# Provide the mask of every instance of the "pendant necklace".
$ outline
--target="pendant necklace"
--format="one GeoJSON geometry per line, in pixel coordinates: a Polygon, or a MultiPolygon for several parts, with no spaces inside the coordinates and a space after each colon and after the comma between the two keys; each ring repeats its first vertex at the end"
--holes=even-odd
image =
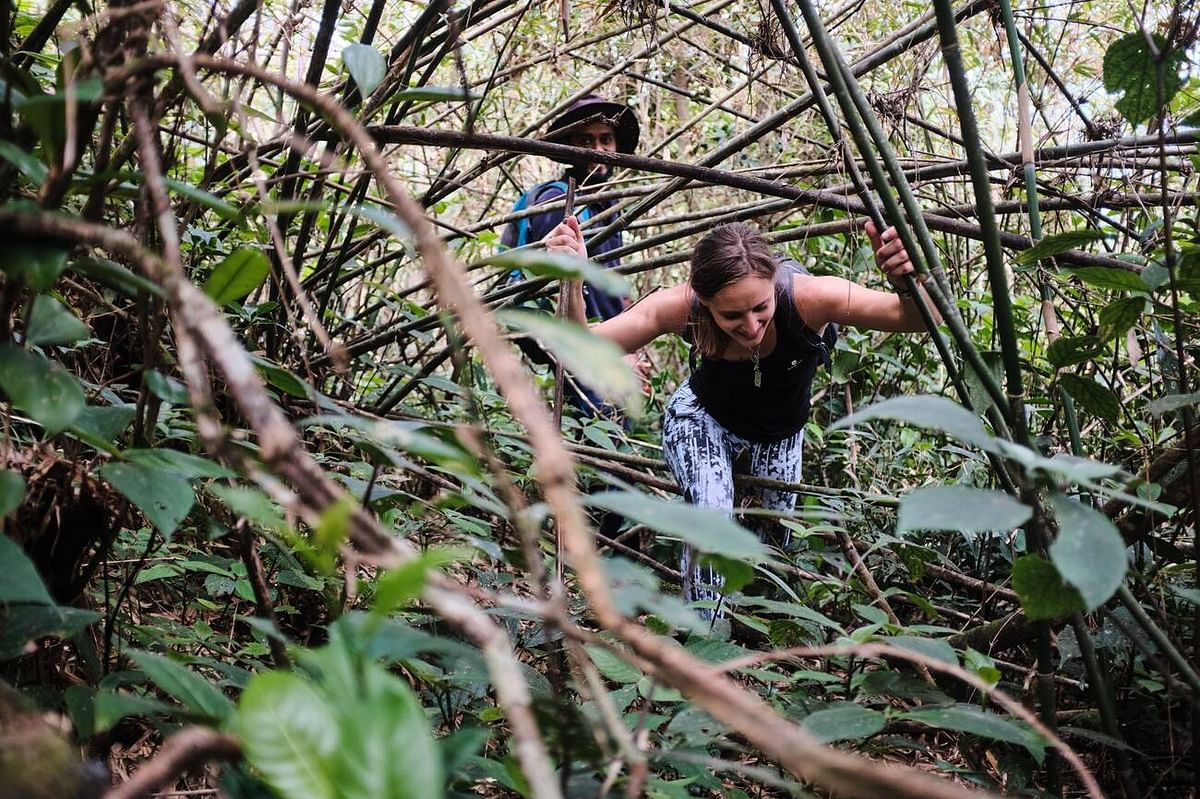
{"type": "Polygon", "coordinates": [[[751,348],[751,355],[753,366],[753,383],[755,388],[760,388],[762,384],[762,375],[760,367],[760,348],[757,346],[751,348]]]}

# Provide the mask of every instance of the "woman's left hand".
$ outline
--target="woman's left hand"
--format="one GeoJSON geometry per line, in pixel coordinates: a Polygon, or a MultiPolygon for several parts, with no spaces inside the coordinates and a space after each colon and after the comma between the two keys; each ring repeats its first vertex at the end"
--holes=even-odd
{"type": "Polygon", "coordinates": [[[874,251],[877,264],[891,282],[899,288],[903,276],[914,272],[914,268],[907,252],[894,226],[890,226],[880,235],[871,221],[866,221],[865,229],[874,251]]]}

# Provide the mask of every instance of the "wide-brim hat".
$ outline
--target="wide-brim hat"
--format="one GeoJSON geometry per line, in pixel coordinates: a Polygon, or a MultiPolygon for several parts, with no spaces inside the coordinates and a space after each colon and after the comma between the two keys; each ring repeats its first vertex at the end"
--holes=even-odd
{"type": "MultiPolygon", "coordinates": [[[[601,122],[610,125],[614,128],[618,152],[629,154],[635,153],[640,137],[640,126],[635,113],[630,107],[621,103],[610,101],[596,95],[587,95],[575,101],[557,118],[550,125],[544,139],[558,143],[568,143],[570,133],[577,128],[593,122],[601,122]]],[[[554,160],[564,161],[556,157],[554,160]]]]}

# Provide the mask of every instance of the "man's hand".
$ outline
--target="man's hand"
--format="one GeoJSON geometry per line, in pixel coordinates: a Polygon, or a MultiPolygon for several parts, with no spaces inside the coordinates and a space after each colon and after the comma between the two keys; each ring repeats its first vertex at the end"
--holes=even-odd
{"type": "Polygon", "coordinates": [[[876,262],[890,282],[903,291],[903,276],[914,272],[914,268],[894,226],[890,226],[880,235],[871,221],[866,221],[865,229],[874,251],[876,262]]]}
{"type": "Polygon", "coordinates": [[[552,253],[578,257],[584,259],[588,258],[587,250],[579,223],[575,216],[567,216],[542,240],[547,251],[552,253]]]}

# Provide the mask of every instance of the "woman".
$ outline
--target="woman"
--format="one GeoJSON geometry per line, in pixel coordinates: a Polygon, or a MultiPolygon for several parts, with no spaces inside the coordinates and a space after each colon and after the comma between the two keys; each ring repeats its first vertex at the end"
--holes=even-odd
{"type": "MultiPolygon", "coordinates": [[[[741,222],[716,227],[694,247],[688,283],[652,294],[617,316],[592,326],[591,330],[633,353],[666,332],[684,335],[700,355],[699,365],[669,401],[663,425],[663,444],[665,460],[688,502],[732,513],[734,499],[733,460],[744,452],[749,456],[749,473],[795,483],[800,476],[803,429],[808,417],[811,385],[817,366],[830,356],[821,335],[831,323],[895,332],[916,332],[926,329],[915,302],[899,281],[914,269],[894,227],[879,235],[870,221],[866,228],[879,266],[896,288],[895,293],[867,289],[840,278],[808,275],[786,267],[754,228],[741,222]]],[[[681,561],[687,598],[719,600],[720,577],[693,564],[686,550],[681,561]]],[[[578,222],[569,216],[544,239],[547,250],[588,258],[578,222]]],[[[762,506],[779,511],[792,511],[797,497],[791,491],[762,490],[762,506]]],[[[568,313],[583,323],[583,297],[578,281],[573,288],[568,313]]]]}

